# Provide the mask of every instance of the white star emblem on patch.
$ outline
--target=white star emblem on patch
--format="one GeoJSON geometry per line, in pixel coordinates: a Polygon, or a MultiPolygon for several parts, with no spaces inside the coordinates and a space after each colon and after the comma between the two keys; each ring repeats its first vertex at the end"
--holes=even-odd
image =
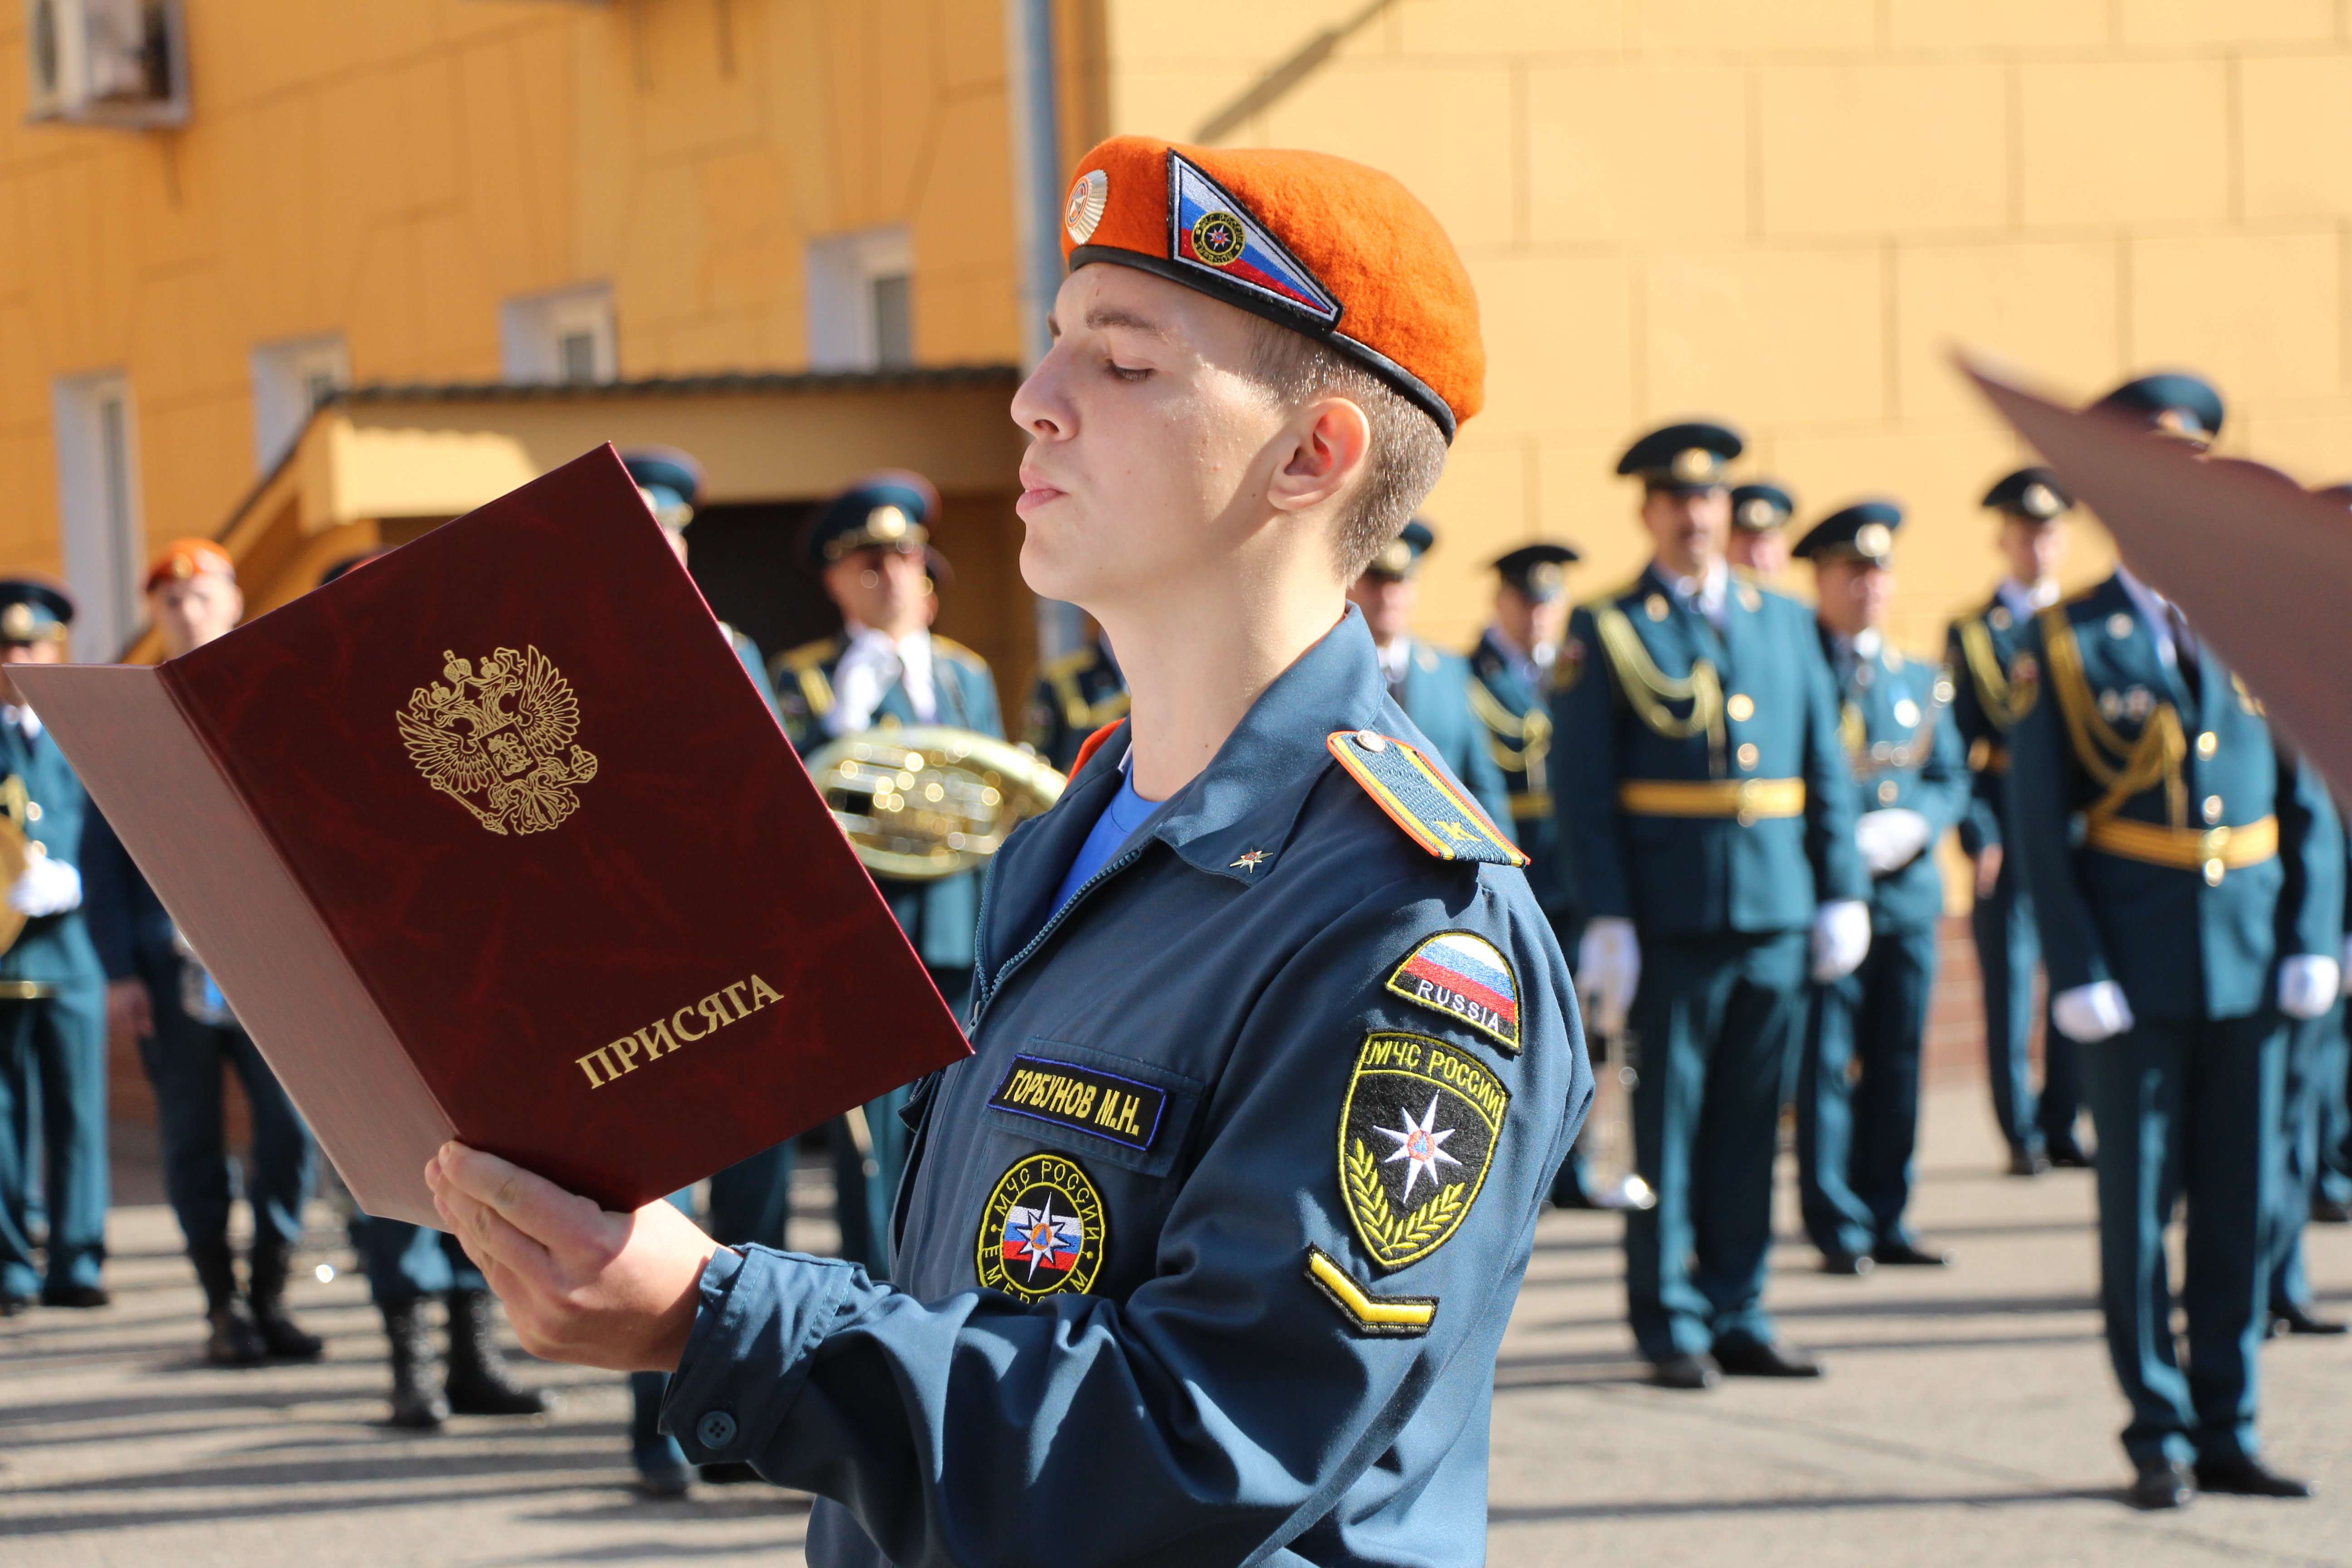
{"type": "Polygon", "coordinates": [[[1433,1122],[1441,1096],[1433,1093],[1428,1110],[1418,1122],[1402,1111],[1403,1130],[1371,1129],[1381,1135],[1397,1141],[1397,1149],[1381,1163],[1409,1162],[1407,1181],[1401,1201],[1409,1205],[1418,1179],[1426,1172],[1433,1187],[1443,1187],[1436,1166],[1441,1163],[1456,1165],[1463,1163],[1444,1152],[1443,1144],[1454,1135],[1454,1130],[1433,1131],[1433,1122]]]}

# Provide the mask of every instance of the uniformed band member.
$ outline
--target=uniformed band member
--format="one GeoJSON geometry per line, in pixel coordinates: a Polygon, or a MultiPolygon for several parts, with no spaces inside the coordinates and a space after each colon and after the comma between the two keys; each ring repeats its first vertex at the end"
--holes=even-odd
{"type": "Polygon", "coordinates": [[[1124,679],[1098,628],[1088,622],[1088,636],[1080,647],[1045,664],[1039,670],[1026,720],[1024,742],[1056,770],[1067,773],[1085,741],[1097,730],[1128,715],[1130,703],[1124,679]]]}
{"type": "MultiPolygon", "coordinates": [[[[2269,1496],[2307,1496],[2308,1487],[2265,1466],[2256,1435],[2257,1352],[2265,1329],[2264,1202],[2275,1155],[2287,1020],[2321,1015],[2338,992],[2345,847],[2315,784],[2277,750],[2255,696],[2201,643],[2176,606],[2122,568],[2097,587],[2040,614],[2033,646],[2045,691],[2014,732],[2012,826],[2031,881],[2057,1026],[2084,1044],[2085,1084],[2096,1131],[2103,1309],[2112,1361],[2132,1410],[2122,1441],[2137,1472],[2130,1500],[2140,1508],[2179,1507],[2197,1489],[2269,1496]],[[2164,1231],[2178,1199],[2186,1198],[2186,1366],[2176,1342],[2164,1231]]],[[[2136,383],[2105,401],[2179,438],[2203,439],[2218,426],[2218,398],[2136,383]]]]}
{"type": "Polygon", "coordinates": [[[1717,424],[1687,422],[1654,430],[1632,444],[1617,468],[1643,486],[1640,515],[1655,548],[1652,563],[1627,586],[1574,612],[1556,678],[1556,801],[1589,918],[1575,972],[1598,1035],[1632,1027],[1639,1077],[1633,1101],[1636,1165],[1657,1206],[1630,1215],[1625,1239],[1631,1327],[1659,1383],[1676,1388],[1710,1388],[1722,1373],[1811,1377],[1818,1363],[1780,1342],[1762,1300],[1769,1262],[1772,1176],[1780,1109],[1804,1016],[1808,979],[1825,984],[1853,973],[1870,943],[1868,882],[1855,839],[1853,791],[1832,684],[1811,615],[1794,600],[1729,570],[1723,554],[1732,510],[1725,466],[1743,449],[1740,437],[1717,424]]]}
{"type": "Polygon", "coordinates": [[[1964,755],[1948,713],[1953,689],[1938,666],[1907,658],[1886,640],[1885,626],[1895,592],[1894,543],[1904,512],[1891,500],[1868,500],[1842,509],[1809,530],[1793,552],[1813,563],[1821,642],[1837,682],[1860,855],[1871,877],[1869,952],[1854,973],[1814,987],[1796,1096],[1801,1217],[1828,1273],[1859,1276],[1875,1265],[1944,1266],[1948,1255],[1921,1246],[1906,1219],[1916,1135],[1921,1058],[1935,977],[1943,889],[1934,847],[1960,817],[1969,798],[1964,755]]]}
{"type": "MultiPolygon", "coordinates": [[[[814,515],[803,538],[803,552],[845,619],[842,633],[786,652],[775,662],[787,732],[804,754],[831,739],[883,725],[943,725],[1003,739],[998,697],[988,665],[975,651],[929,631],[935,584],[948,574],[948,562],[929,541],[940,501],[929,481],[909,472],[873,475],[831,500],[814,515]]],[[[902,1087],[831,1127],[842,1257],[862,1265],[877,1279],[890,1278],[889,1211],[908,1152],[902,1087]]],[[[876,881],[945,1000],[961,1015],[971,990],[981,876],[968,871],[923,882],[880,877],[876,881]]]]}
{"type": "Polygon", "coordinates": [[[1486,730],[1474,712],[1472,690],[1475,683],[1466,660],[1412,636],[1409,627],[1417,600],[1421,559],[1435,543],[1434,531],[1422,519],[1409,521],[1401,534],[1383,546],[1349,588],[1349,598],[1360,609],[1378,651],[1391,696],[1428,739],[1444,763],[1468,786],[1474,799],[1495,823],[1512,832],[1511,801],[1486,730]]]}
{"type": "Polygon", "coordinates": [[[1768,582],[1777,581],[1785,572],[1791,555],[1787,531],[1796,507],[1790,491],[1775,480],[1758,480],[1736,486],[1731,492],[1732,525],[1726,552],[1730,564],[1768,582]]]}
{"type": "Polygon", "coordinates": [[[23,842],[21,868],[6,890],[7,920],[22,926],[0,958],[0,1317],[20,1313],[37,1298],[43,1306],[96,1309],[110,1300],[102,1283],[109,1193],[104,976],[81,914],[80,844],[88,798],[58,747],[5,673],[6,664],[63,662],[75,605],[66,588],[44,577],[20,575],[0,581],[0,811],[7,819],[6,838],[23,842]],[[42,1188],[48,1224],[46,1266],[37,1257],[29,1228],[31,1133],[37,1121],[45,1156],[42,1188]]]}
{"type": "Polygon", "coordinates": [[[2075,1136],[2081,1104],[2081,1047],[2054,1026],[2044,1028],[2042,1085],[2037,1096],[2030,1057],[2035,975],[2041,955],[2024,871],[2007,852],[2006,816],[2012,729],[2035,703],[2041,690],[2039,663],[2026,652],[2036,615],[2057,601],[2073,499],[2051,469],[2029,466],[1995,481],[1980,502],[1999,518],[1999,546],[2009,573],[1984,605],[1951,623],[1945,660],[1956,690],[1951,720],[1964,746],[1971,781],[1971,803],[1959,826],[1960,844],[1975,872],[1971,930],[1979,959],[1988,1073],[1995,1117],[2009,1150],[2011,1173],[2032,1178],[2058,1166],[2087,1167],[2090,1163],[2075,1136]]]}
{"type": "MultiPolygon", "coordinates": [[[[624,449],[619,456],[682,565],[688,563],[687,531],[701,504],[705,477],[701,465],[688,453],[669,447],[646,446],[624,449]]],[[[781,718],[775,693],[761,651],[751,638],[723,621],[719,626],[767,706],[781,718]]]]}
{"type": "MultiPolygon", "coordinates": [[[[102,816],[91,807],[83,833],[84,917],[106,974],[109,1032],[135,1047],[155,1092],[167,1193],[205,1298],[209,1329],[205,1355],[216,1365],[251,1364],[272,1357],[307,1361],[321,1353],[322,1342],[295,1323],[283,1304],[293,1253],[300,1239],[314,1158],[311,1136],[284,1089],[203,968],[181,943],[171,918],[102,816]],[[236,1072],[250,1114],[251,1146],[238,1182],[253,1218],[246,1281],[239,1289],[229,1233],[234,1195],[224,1119],[224,1069],[236,1072]]],[[[173,542],[151,565],[144,584],[152,619],[169,657],[175,658],[229,632],[243,615],[243,601],[230,556],[210,540],[184,539],[173,542]]]]}
{"type": "Polygon", "coordinates": [[[992,1560],[1475,1563],[1483,1557],[1493,1361],[1529,1254],[1540,1195],[1591,1095],[1565,965],[1510,848],[1397,708],[1347,585],[1436,478],[1454,423],[1476,411],[1483,366],[1470,280],[1429,213],[1385,175],[1319,153],[1192,148],[1124,136],[1082,159],[1066,211],[1075,249],[1052,315],[1056,344],[1018,394],[1029,586],[1081,604],[1108,629],[1135,696],[1133,717],[1101,738],[1055,809],[1021,826],[993,863],[971,1032],[977,1055],[926,1081],[894,1287],[840,1262],[717,1247],[665,1205],[609,1216],[491,1157],[450,1145],[427,1171],[455,1225],[484,1256],[535,1345],[603,1365],[678,1366],[667,1415],[692,1457],[749,1457],[768,1478],[820,1493],[806,1551],[817,1565],[992,1560]]]}

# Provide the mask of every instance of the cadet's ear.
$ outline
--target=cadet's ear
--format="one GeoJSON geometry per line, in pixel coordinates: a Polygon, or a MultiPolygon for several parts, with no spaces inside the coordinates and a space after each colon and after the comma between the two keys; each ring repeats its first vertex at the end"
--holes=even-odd
{"type": "Polygon", "coordinates": [[[1267,484],[1268,501],[1276,510],[1294,513],[1314,509],[1342,495],[1358,482],[1371,462],[1371,435],[1368,417],[1358,404],[1339,395],[1310,399],[1293,413],[1277,439],[1276,462],[1267,484]]]}

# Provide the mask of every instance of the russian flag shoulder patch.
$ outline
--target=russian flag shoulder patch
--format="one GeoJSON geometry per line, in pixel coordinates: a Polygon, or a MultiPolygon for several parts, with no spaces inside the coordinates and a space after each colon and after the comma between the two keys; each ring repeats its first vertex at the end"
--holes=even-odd
{"type": "Polygon", "coordinates": [[[1522,1041],[1517,977],[1507,957],[1491,942],[1475,932],[1444,931],[1423,941],[1388,977],[1385,988],[1400,997],[1452,1017],[1488,1038],[1508,1055],[1518,1054],[1522,1041]]]}

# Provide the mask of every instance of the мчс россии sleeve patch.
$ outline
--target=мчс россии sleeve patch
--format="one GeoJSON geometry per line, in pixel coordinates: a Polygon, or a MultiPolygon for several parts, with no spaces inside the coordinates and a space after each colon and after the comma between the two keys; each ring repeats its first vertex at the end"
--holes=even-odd
{"type": "Polygon", "coordinates": [[[1345,1207],[1359,1239],[1376,1268],[1391,1271],[1428,1257],[1451,1238],[1466,1216],[1488,1172],[1510,1100],[1499,1079],[1463,1047],[1409,1032],[1374,1031],[1364,1039],[1349,1081],[1339,1129],[1338,1173],[1345,1207]]]}

